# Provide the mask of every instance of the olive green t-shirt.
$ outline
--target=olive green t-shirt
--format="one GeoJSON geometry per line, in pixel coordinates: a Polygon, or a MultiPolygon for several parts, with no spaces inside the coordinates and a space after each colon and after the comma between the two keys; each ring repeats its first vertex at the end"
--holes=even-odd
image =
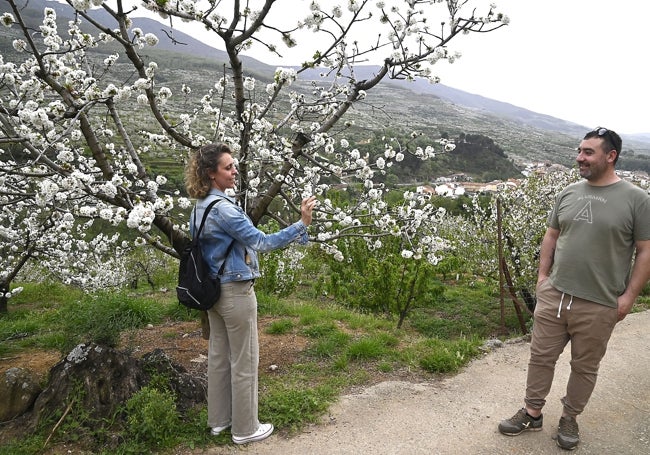
{"type": "Polygon", "coordinates": [[[621,180],[608,186],[592,186],[585,180],[572,184],[559,193],[554,207],[548,218],[548,226],[560,230],[549,282],[557,289],[571,295],[612,307],[617,307],[617,298],[625,291],[630,275],[635,241],[650,240],[650,197],[647,192],[627,181],[621,180]]]}

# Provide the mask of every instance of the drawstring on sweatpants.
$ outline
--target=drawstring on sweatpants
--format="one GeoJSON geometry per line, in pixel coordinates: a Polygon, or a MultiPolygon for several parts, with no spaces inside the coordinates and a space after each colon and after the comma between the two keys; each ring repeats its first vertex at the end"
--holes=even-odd
{"type": "MultiPolygon", "coordinates": [[[[561,313],[562,305],[565,294],[566,293],[562,293],[561,299],[559,305],[557,314],[557,318],[559,318],[561,317],[561,313]]],[[[573,297],[571,294],[570,298],[571,297],[569,302],[566,308],[566,310],[570,311],[572,302],[573,301],[573,297]]]]}

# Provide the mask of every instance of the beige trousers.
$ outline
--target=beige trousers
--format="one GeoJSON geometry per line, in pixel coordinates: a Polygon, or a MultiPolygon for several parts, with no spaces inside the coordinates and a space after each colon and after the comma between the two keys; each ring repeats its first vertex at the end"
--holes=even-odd
{"type": "Polygon", "coordinates": [[[600,362],[606,352],[608,341],[617,322],[617,309],[575,297],[561,292],[554,288],[547,279],[539,284],[537,290],[537,304],[535,310],[529,362],[528,367],[525,403],[533,409],[541,409],[545,404],[553,379],[556,362],[567,344],[571,341],[571,370],[562,403],[567,414],[575,416],[583,411],[592,393],[596,383],[600,362]]]}
{"type": "Polygon", "coordinates": [[[258,372],[259,354],[257,320],[257,302],[252,281],[222,283],[221,294],[219,301],[207,312],[210,325],[210,332],[208,358],[208,427],[232,425],[232,435],[240,437],[254,433],[259,428],[258,413],[258,372]]]}

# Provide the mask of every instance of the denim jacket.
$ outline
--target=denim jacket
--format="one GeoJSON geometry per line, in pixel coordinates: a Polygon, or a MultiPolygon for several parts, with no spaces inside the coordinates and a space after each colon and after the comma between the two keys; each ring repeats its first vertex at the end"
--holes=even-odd
{"type": "Polygon", "coordinates": [[[260,276],[257,252],[266,252],[284,247],[295,241],[305,245],[308,241],[307,228],[303,222],[299,221],[273,234],[266,234],[255,227],[243,209],[236,204],[233,199],[217,189],[211,189],[206,198],[198,200],[194,212],[190,219],[190,232],[193,236],[201,221],[206,207],[216,198],[224,199],[215,204],[209,214],[200,236],[200,243],[205,260],[209,264],[211,277],[216,277],[223,262],[228,247],[234,238],[235,242],[226,260],[221,282],[242,281],[251,280],[260,276]]]}

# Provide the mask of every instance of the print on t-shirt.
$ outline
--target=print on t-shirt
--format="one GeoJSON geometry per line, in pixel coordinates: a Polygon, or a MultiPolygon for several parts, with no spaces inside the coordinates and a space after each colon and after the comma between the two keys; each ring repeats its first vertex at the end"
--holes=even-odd
{"type": "Polygon", "coordinates": [[[592,212],[591,201],[588,201],[582,209],[580,209],[574,218],[575,221],[586,221],[591,224],[592,222],[592,212]]]}

